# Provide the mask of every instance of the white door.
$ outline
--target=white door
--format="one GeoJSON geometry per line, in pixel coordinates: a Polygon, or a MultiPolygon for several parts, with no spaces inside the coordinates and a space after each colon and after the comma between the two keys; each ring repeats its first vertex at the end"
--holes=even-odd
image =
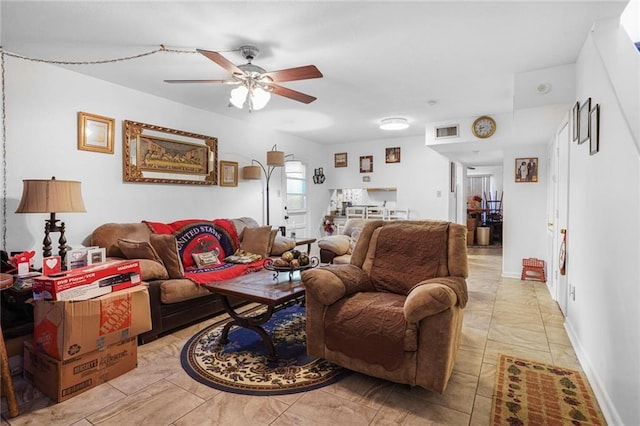
{"type": "Polygon", "coordinates": [[[307,199],[306,174],[306,167],[301,161],[285,161],[286,187],[285,207],[286,229],[287,236],[300,240],[308,238],[309,233],[307,199]]]}
{"type": "MultiPolygon", "coordinates": [[[[565,119],[557,133],[552,154],[552,163],[554,170],[553,189],[554,197],[550,220],[552,224],[551,229],[553,242],[550,256],[551,261],[548,269],[552,283],[551,293],[565,316],[567,315],[568,301],[569,294],[568,290],[568,275],[561,274],[559,256],[565,232],[568,228],[569,168],[569,149],[571,141],[571,133],[568,119],[565,119]]],[[[565,270],[569,274],[568,264],[565,270]]]]}

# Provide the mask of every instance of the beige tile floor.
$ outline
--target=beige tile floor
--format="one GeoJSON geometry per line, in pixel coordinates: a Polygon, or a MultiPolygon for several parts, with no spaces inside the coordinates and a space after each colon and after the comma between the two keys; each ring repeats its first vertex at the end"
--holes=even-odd
{"type": "Polygon", "coordinates": [[[210,323],[205,322],[169,335],[139,348],[138,366],[135,370],[65,402],[56,404],[16,376],[15,383],[22,415],[7,421],[5,401],[3,397],[1,425],[177,425],[388,425],[489,425],[496,362],[499,353],[506,353],[576,369],[580,368],[563,327],[563,316],[543,283],[501,278],[501,250],[494,248],[470,248],[469,304],[465,312],[462,343],[448,387],[444,395],[392,383],[358,374],[354,374],[333,385],[301,394],[267,397],[246,396],[222,392],[197,383],[182,371],[179,358],[182,346],[196,331],[210,323]]]}

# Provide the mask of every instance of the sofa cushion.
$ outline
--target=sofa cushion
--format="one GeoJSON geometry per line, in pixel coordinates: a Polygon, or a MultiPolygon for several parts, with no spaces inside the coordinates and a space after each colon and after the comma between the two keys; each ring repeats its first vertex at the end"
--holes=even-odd
{"type": "Polygon", "coordinates": [[[180,302],[212,294],[205,286],[199,285],[188,279],[184,278],[185,279],[171,279],[160,282],[160,301],[164,304],[168,304],[180,302]]]}
{"type": "Polygon", "coordinates": [[[258,254],[265,258],[269,256],[269,244],[271,236],[271,226],[263,226],[261,227],[246,227],[243,232],[240,248],[246,252],[258,254]]]}
{"type": "Polygon", "coordinates": [[[275,256],[281,255],[285,252],[291,250],[295,248],[295,240],[277,234],[271,249],[270,255],[275,256]]]}
{"type": "Polygon", "coordinates": [[[168,279],[169,277],[168,271],[162,263],[153,260],[147,259],[138,259],[140,267],[142,280],[145,281],[159,280],[168,279]]]}
{"type": "Polygon", "coordinates": [[[161,259],[156,251],[150,243],[146,241],[139,241],[121,238],[118,241],[118,245],[121,251],[127,259],[147,259],[162,263],[161,259]]]}
{"type": "Polygon", "coordinates": [[[318,244],[319,248],[331,251],[332,252],[339,256],[349,253],[350,249],[350,237],[346,235],[335,235],[321,238],[318,240],[318,244]]]}
{"type": "Polygon", "coordinates": [[[150,234],[150,242],[162,260],[170,278],[184,278],[184,269],[181,262],[176,239],[173,235],[167,234],[150,234]]]}

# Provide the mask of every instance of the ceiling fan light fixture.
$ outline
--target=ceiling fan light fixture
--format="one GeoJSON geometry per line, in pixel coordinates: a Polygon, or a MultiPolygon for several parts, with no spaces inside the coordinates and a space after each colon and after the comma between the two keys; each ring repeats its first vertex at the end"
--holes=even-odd
{"type": "Polygon", "coordinates": [[[243,85],[241,85],[231,90],[229,102],[238,109],[242,109],[247,97],[249,90],[243,85]]]}
{"type": "Polygon", "coordinates": [[[394,117],[390,118],[386,118],[381,120],[379,128],[383,130],[402,130],[408,128],[409,126],[407,119],[402,117],[394,117]]]}
{"type": "Polygon", "coordinates": [[[259,87],[258,87],[253,90],[250,93],[251,98],[250,98],[253,110],[259,110],[265,107],[271,98],[271,94],[267,91],[259,87]]]}

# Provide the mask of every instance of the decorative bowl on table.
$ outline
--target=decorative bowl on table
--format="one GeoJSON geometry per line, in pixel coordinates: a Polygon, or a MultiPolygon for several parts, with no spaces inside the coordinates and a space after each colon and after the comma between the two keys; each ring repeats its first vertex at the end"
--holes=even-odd
{"type": "Polygon", "coordinates": [[[319,259],[314,256],[312,257],[306,256],[306,259],[292,259],[289,261],[284,258],[268,258],[264,260],[263,267],[268,270],[274,272],[274,279],[277,279],[279,273],[285,272],[289,272],[289,280],[291,280],[294,272],[314,268],[319,265],[319,259]]]}

